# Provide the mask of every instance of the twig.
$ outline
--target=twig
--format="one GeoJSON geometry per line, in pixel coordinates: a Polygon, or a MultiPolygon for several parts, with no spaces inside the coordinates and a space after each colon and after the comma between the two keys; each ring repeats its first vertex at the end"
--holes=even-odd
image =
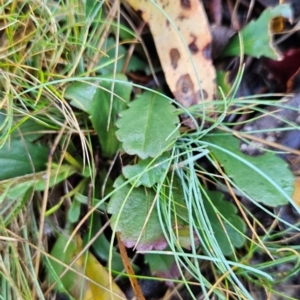
{"type": "Polygon", "coordinates": [[[129,276],[129,279],[135,295],[138,300],[145,300],[141,289],[135,276],[134,271],[130,263],[125,246],[124,245],[120,238],[119,233],[116,233],[119,248],[123,263],[124,266],[126,271],[129,276]]]}

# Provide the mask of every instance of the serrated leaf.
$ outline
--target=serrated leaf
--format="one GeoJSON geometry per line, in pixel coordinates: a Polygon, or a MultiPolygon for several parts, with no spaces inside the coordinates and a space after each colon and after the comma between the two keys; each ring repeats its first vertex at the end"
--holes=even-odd
{"type": "MultiPolygon", "coordinates": [[[[272,43],[271,22],[273,18],[280,17],[292,19],[292,10],[289,4],[283,4],[275,7],[271,7],[266,9],[257,20],[249,22],[249,24],[241,31],[243,46],[244,54],[246,54],[258,58],[264,56],[273,59],[279,59],[280,55],[272,43]]],[[[239,56],[241,52],[240,47],[240,43],[238,35],[237,35],[232,38],[221,56],[239,56]]]]}
{"type": "Polygon", "coordinates": [[[179,118],[175,114],[175,109],[168,100],[161,95],[149,92],[145,92],[130,104],[129,108],[121,113],[121,118],[117,123],[117,127],[120,129],[115,133],[122,144],[124,151],[132,155],[137,155],[143,159],[150,157],[155,157],[168,148],[173,140],[179,136],[179,130],[175,128],[179,118]]]}
{"type": "Polygon", "coordinates": [[[237,211],[236,207],[231,203],[223,199],[223,194],[219,192],[215,191],[206,191],[208,198],[204,197],[204,206],[212,227],[214,235],[224,255],[232,255],[235,246],[238,248],[244,245],[245,238],[243,235],[246,229],[245,223],[240,217],[236,215],[237,211]],[[220,218],[221,215],[224,219],[220,218]]]}
{"type": "Polygon", "coordinates": [[[268,152],[260,156],[255,157],[247,156],[240,151],[238,139],[228,135],[212,135],[207,137],[203,140],[210,142],[209,148],[219,163],[223,166],[226,173],[243,192],[253,199],[266,205],[275,207],[281,205],[287,204],[288,200],[278,190],[274,185],[280,188],[289,196],[292,196],[294,188],[293,183],[295,179],[286,162],[272,153],[268,152]],[[268,177],[266,178],[253,168],[256,168],[268,177]],[[274,182],[273,184],[267,179],[268,178],[274,182]]]}
{"type": "Polygon", "coordinates": [[[122,175],[116,179],[114,186],[116,191],[111,198],[108,207],[108,213],[112,214],[111,220],[111,226],[118,232],[120,232],[121,239],[126,247],[135,247],[139,250],[151,250],[152,248],[160,250],[167,246],[160,224],[156,207],[152,205],[155,200],[155,193],[151,190],[142,187],[132,188],[130,184],[128,184],[123,187],[119,188],[125,181],[122,175]]]}
{"type": "Polygon", "coordinates": [[[41,171],[46,168],[46,164],[48,159],[48,155],[49,149],[42,145],[32,143],[24,139],[19,138],[14,140],[13,138],[7,140],[7,141],[0,150],[0,163],[1,169],[0,176],[0,180],[4,180],[10,178],[20,176],[37,172],[41,171]]]}
{"type": "Polygon", "coordinates": [[[167,168],[168,168],[168,160],[169,156],[167,153],[163,153],[163,154],[153,161],[153,159],[149,158],[144,160],[140,160],[136,165],[132,165],[125,166],[122,170],[123,175],[127,179],[132,179],[132,183],[137,187],[141,185],[148,187],[152,187],[155,183],[159,183],[163,178],[167,168]],[[140,177],[139,174],[143,174],[140,177]]]}
{"type": "Polygon", "coordinates": [[[126,76],[121,74],[103,76],[103,80],[99,80],[92,83],[76,82],[68,87],[65,93],[66,98],[72,99],[71,104],[76,107],[88,113],[89,114],[94,128],[98,135],[102,150],[103,156],[110,157],[114,155],[119,148],[120,144],[115,135],[115,131],[117,130],[116,123],[119,113],[125,109],[129,100],[132,88],[131,84],[127,82],[126,76]]]}

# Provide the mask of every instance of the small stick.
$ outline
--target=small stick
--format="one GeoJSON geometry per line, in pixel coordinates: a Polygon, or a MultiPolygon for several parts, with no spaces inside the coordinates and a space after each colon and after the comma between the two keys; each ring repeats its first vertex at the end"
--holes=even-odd
{"type": "Polygon", "coordinates": [[[135,295],[138,300],[145,300],[140,286],[139,285],[134,273],[134,271],[130,263],[125,246],[124,245],[120,238],[118,231],[116,234],[119,248],[123,263],[124,266],[126,271],[129,276],[129,279],[135,295]]]}

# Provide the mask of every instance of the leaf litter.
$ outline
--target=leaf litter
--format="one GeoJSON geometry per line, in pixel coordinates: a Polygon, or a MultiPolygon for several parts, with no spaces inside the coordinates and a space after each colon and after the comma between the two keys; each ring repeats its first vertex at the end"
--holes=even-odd
{"type": "MultiPolygon", "coordinates": [[[[146,278],[137,281],[146,299],[189,299],[208,297],[226,298],[226,290],[238,297],[280,299],[287,296],[297,299],[299,288],[287,289],[286,284],[300,285],[296,278],[295,243],[284,240],[294,238],[298,231],[299,203],[299,65],[297,57],[300,48],[299,35],[295,21],[299,16],[298,4],[292,0],[278,6],[278,1],[258,1],[252,6],[247,2],[193,0],[176,2],[168,1],[136,1],[126,0],[121,8],[122,14],[120,29],[99,26],[113,21],[118,5],[116,1],[111,8],[87,1],[85,10],[79,12],[89,34],[103,33],[103,37],[84,51],[83,60],[69,70],[77,46],[65,40],[68,48],[58,63],[50,64],[56,72],[68,78],[76,74],[71,83],[67,80],[52,88],[56,100],[62,95],[67,99],[58,103],[64,110],[71,104],[79,127],[89,143],[89,157],[93,163],[87,167],[80,149],[77,133],[67,126],[58,147],[64,155],[51,154],[61,171],[45,171],[49,151],[40,129],[22,140],[22,135],[4,136],[0,157],[3,161],[1,187],[3,194],[0,208],[6,224],[12,228],[12,220],[25,208],[32,213],[26,199],[36,190],[34,201],[41,200],[41,193],[46,187],[43,177],[50,176],[50,197],[47,221],[52,227],[49,238],[52,257],[68,265],[82,248],[82,242],[72,254],[66,244],[72,248],[74,240],[68,238],[72,231],[78,224],[85,242],[92,243],[92,238],[100,234],[103,245],[91,246],[99,257],[89,254],[85,266],[83,260],[74,267],[95,282],[88,284],[76,276],[69,282],[61,280],[55,291],[73,293],[83,283],[81,299],[103,299],[111,296],[110,288],[123,299],[125,295],[112,280],[113,275],[128,297],[133,293],[120,268],[107,272],[102,265],[120,265],[121,261],[118,249],[110,239],[117,233],[128,250],[129,258],[138,259],[134,262],[135,273],[146,278]],[[101,219],[100,226],[95,232],[87,219],[89,215],[101,219]],[[246,277],[242,274],[253,264],[261,271],[258,281],[249,270],[246,277]],[[147,280],[147,275],[166,279],[167,285],[154,280],[147,280]],[[99,46],[107,54],[94,61],[99,46]],[[7,201],[17,199],[15,207],[7,211],[7,201]],[[101,226],[109,220],[112,232],[106,228],[101,236],[101,226]],[[202,126],[191,126],[185,119],[191,117],[202,126]],[[283,253],[282,242],[290,248],[289,254],[283,253]],[[279,285],[273,285],[267,272],[271,274],[279,285]],[[225,87],[228,99],[224,98],[224,90],[217,91],[219,86],[225,87]],[[180,279],[185,287],[180,289],[175,281],[180,279]],[[207,228],[199,218],[207,216],[207,228]],[[88,177],[92,174],[98,174],[99,168],[104,176],[88,177]],[[65,237],[59,232],[70,227],[65,237]],[[58,251],[54,251],[63,237],[63,242],[58,251]],[[110,263],[111,258],[116,256],[118,263],[110,263]],[[135,35],[131,30],[141,34],[131,42],[135,35]],[[154,91],[141,91],[145,88],[153,87],[154,91]],[[102,12],[99,16],[93,13],[94,9],[102,12]],[[241,263],[237,268],[227,264],[241,263]],[[177,291],[178,296],[165,296],[177,291]],[[85,201],[77,201],[82,194],[85,201]],[[251,231],[255,226],[258,236],[251,231]],[[106,292],[97,285],[107,287],[106,292]],[[157,51],[156,57],[151,38],[157,51]],[[291,276],[279,276],[282,272],[291,276]],[[228,279],[221,276],[228,273],[228,279]]],[[[12,32],[12,23],[2,23],[1,53],[11,58],[16,45],[21,47],[20,55],[27,55],[26,47],[33,47],[38,58],[25,60],[23,64],[42,60],[44,68],[49,66],[53,54],[52,49],[42,57],[38,57],[39,50],[28,38],[34,35],[34,26],[25,21],[24,38],[12,32]]],[[[27,83],[17,85],[22,101],[26,100],[40,124],[50,119],[52,132],[59,133],[61,121],[54,122],[51,113],[40,116],[26,96],[34,92],[27,83]]],[[[5,132],[14,131],[9,126],[12,116],[6,101],[1,112],[1,125],[5,132]]],[[[61,263],[54,267],[46,263],[46,269],[54,276],[47,285],[56,281],[65,268],[61,263]]],[[[38,85],[40,93],[34,94],[37,102],[52,98],[38,85]]],[[[41,14],[33,5],[30,13],[41,14]]],[[[25,117],[22,122],[34,131],[25,117]]],[[[11,65],[6,74],[17,71],[11,65]]],[[[26,8],[20,8],[18,13],[27,13],[26,8]]],[[[9,96],[8,85],[1,83],[9,96]]],[[[65,21],[61,19],[56,25],[63,26],[65,21]]],[[[55,9],[62,9],[61,2],[55,9]]],[[[30,15],[36,22],[40,20],[30,15]]],[[[21,112],[21,104],[16,111],[21,112]]]]}

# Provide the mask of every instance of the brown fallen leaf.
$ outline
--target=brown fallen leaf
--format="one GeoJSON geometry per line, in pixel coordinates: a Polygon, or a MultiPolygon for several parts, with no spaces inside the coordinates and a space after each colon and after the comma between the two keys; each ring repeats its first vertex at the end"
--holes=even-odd
{"type": "Polygon", "coordinates": [[[211,57],[212,51],[211,47],[212,39],[206,15],[201,1],[197,0],[183,0],[179,1],[171,0],[157,0],[156,3],[148,0],[126,0],[134,9],[140,12],[145,22],[149,24],[164,73],[170,89],[178,102],[185,107],[189,107],[193,105],[202,103],[202,98],[206,101],[212,101],[215,97],[215,80],[216,76],[211,57]]]}

